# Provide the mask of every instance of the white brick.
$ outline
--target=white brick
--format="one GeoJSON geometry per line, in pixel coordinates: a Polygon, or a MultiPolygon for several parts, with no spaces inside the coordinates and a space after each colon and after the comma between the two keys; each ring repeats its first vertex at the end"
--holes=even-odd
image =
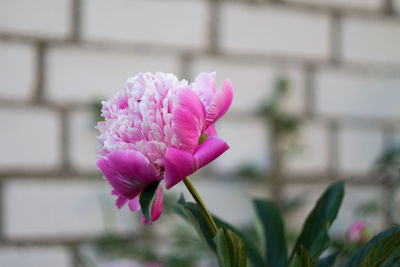
{"type": "Polygon", "coordinates": [[[169,56],[151,55],[116,52],[86,48],[68,47],[66,48],[54,48],[49,51],[46,60],[46,67],[47,73],[45,83],[46,94],[49,99],[59,102],[86,102],[96,100],[103,98],[108,98],[116,93],[123,85],[128,77],[135,75],[139,72],[156,71],[161,71],[177,73],[179,64],[177,58],[169,56]]]}
{"type": "Polygon", "coordinates": [[[197,47],[204,47],[207,42],[207,30],[208,22],[207,5],[206,1],[194,1],[190,0],[182,1],[178,0],[170,1],[153,1],[137,0],[133,1],[127,0],[85,0],[83,4],[82,35],[83,39],[94,41],[129,42],[133,42],[146,44],[151,43],[163,45],[171,45],[197,47]]]}
{"type": "Polygon", "coordinates": [[[60,0],[56,1],[50,0],[37,0],[33,1],[27,0],[0,0],[0,32],[24,35],[35,37],[54,38],[58,39],[67,37],[71,30],[72,6],[71,8],[72,0],[60,0]]]}
{"type": "Polygon", "coordinates": [[[396,119],[399,118],[400,108],[397,101],[400,97],[400,78],[399,74],[391,74],[377,73],[370,71],[365,73],[349,71],[341,71],[330,70],[317,73],[317,92],[316,101],[317,111],[327,116],[335,117],[350,116],[370,118],[392,118],[396,119]]]}
{"type": "Polygon", "coordinates": [[[394,0],[394,4],[393,4],[395,12],[400,13],[400,0],[394,0]]]}
{"type": "Polygon", "coordinates": [[[35,70],[35,50],[32,46],[15,43],[0,43],[0,98],[5,99],[25,100],[31,97],[33,93],[35,70]]]}
{"type": "Polygon", "coordinates": [[[267,7],[256,5],[248,5],[231,3],[227,3],[222,6],[221,31],[221,42],[222,48],[228,51],[255,53],[273,53],[281,55],[289,55],[313,58],[327,58],[329,51],[329,21],[327,16],[322,14],[301,12],[286,10],[281,8],[267,7]]]}
{"type": "Polygon", "coordinates": [[[285,156],[286,160],[286,168],[289,173],[304,174],[323,173],[328,169],[329,159],[329,142],[328,129],[324,124],[308,123],[299,127],[299,134],[296,138],[296,140],[292,146],[288,148],[287,155],[285,156]]]}
{"type": "Polygon", "coordinates": [[[88,171],[92,171],[96,170],[96,157],[95,150],[99,147],[98,143],[96,139],[96,135],[98,135],[98,131],[93,127],[97,124],[94,112],[92,111],[78,111],[72,112],[69,116],[69,124],[70,138],[69,142],[70,146],[70,153],[69,158],[73,168],[77,170],[88,171]]]}
{"type": "Polygon", "coordinates": [[[209,72],[216,71],[217,77],[217,87],[219,87],[225,79],[231,79],[234,90],[234,99],[231,109],[237,111],[255,111],[261,105],[263,101],[268,99],[274,91],[274,87],[277,80],[281,76],[288,79],[289,83],[289,92],[283,104],[286,110],[293,113],[301,113],[305,110],[304,95],[304,77],[299,69],[282,66],[269,66],[258,64],[249,64],[228,62],[223,60],[203,59],[199,59],[194,62],[192,68],[193,72],[192,75],[193,80],[197,74],[204,71],[209,72]]]}
{"type": "Polygon", "coordinates": [[[69,255],[66,249],[61,247],[0,247],[0,262],[2,266],[25,267],[39,267],[48,266],[67,267],[71,266],[72,262],[71,255],[69,255]]]}
{"type": "Polygon", "coordinates": [[[250,164],[255,167],[262,168],[267,166],[269,162],[269,132],[265,122],[260,119],[249,119],[238,121],[239,120],[231,121],[226,118],[224,118],[217,123],[218,136],[226,141],[230,148],[215,161],[212,163],[220,170],[227,172],[234,172],[246,165],[250,164]]]}
{"type": "Polygon", "coordinates": [[[365,186],[352,186],[347,184],[345,188],[345,195],[342,204],[341,208],[335,221],[332,225],[331,234],[340,238],[344,239],[347,229],[355,222],[359,220],[366,220],[370,228],[377,232],[383,230],[384,223],[382,215],[382,208],[377,213],[364,215],[361,211],[363,206],[370,204],[376,203],[378,206],[381,205],[381,200],[383,195],[383,191],[379,187],[365,186]]]}
{"type": "Polygon", "coordinates": [[[30,170],[35,169],[40,170],[52,168],[56,167],[60,161],[60,155],[59,151],[60,143],[60,130],[58,121],[55,113],[45,109],[36,108],[28,109],[6,109],[2,108],[0,111],[0,123],[2,126],[0,133],[0,145],[1,149],[0,156],[0,168],[5,169],[25,169],[30,170]]]}
{"type": "Polygon", "coordinates": [[[139,223],[139,218],[133,219],[133,215],[127,207],[119,211],[114,206],[115,197],[110,195],[111,188],[105,184],[107,182],[100,180],[91,182],[87,181],[71,180],[20,180],[9,181],[5,183],[4,203],[4,231],[6,236],[11,239],[50,238],[71,238],[102,234],[105,230],[115,232],[121,232],[134,229],[139,223]]]}
{"type": "Polygon", "coordinates": [[[339,135],[339,171],[344,174],[350,175],[355,174],[364,174],[371,170],[376,159],[380,156],[383,151],[383,134],[380,130],[345,127],[340,128],[339,135]]]}
{"type": "Polygon", "coordinates": [[[372,20],[363,19],[347,18],[343,20],[343,57],[344,61],[362,63],[366,62],[387,63],[400,63],[400,51],[398,48],[400,45],[400,24],[398,21],[390,20],[372,20]]]}
{"type": "Polygon", "coordinates": [[[350,8],[366,10],[378,10],[382,9],[383,5],[383,1],[381,0],[287,0],[285,1],[296,3],[309,4],[326,7],[346,8],[350,8]]]}

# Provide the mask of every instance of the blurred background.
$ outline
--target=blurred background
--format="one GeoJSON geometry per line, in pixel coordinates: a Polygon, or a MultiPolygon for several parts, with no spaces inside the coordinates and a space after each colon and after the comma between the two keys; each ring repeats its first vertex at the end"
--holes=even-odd
{"type": "Polygon", "coordinates": [[[165,210],[159,221],[148,227],[141,226],[137,215],[125,209],[116,211],[110,189],[95,166],[96,135],[95,124],[100,118],[100,101],[114,95],[129,76],[146,71],[166,71],[191,81],[202,71],[216,71],[218,86],[226,78],[232,79],[235,95],[231,109],[218,125],[219,134],[232,147],[224,155],[192,177],[193,182],[212,212],[242,229],[251,229],[254,218],[251,199],[255,197],[275,198],[285,215],[288,235],[295,237],[312,205],[328,184],[339,179],[349,179],[341,211],[331,230],[338,247],[345,242],[346,229],[357,220],[366,220],[373,233],[400,221],[400,198],[398,193],[400,152],[400,0],[231,0],[0,0],[0,266],[66,266],[216,266],[215,261],[190,227],[171,210],[181,191],[189,198],[185,188],[178,186],[167,192],[165,210]]]}

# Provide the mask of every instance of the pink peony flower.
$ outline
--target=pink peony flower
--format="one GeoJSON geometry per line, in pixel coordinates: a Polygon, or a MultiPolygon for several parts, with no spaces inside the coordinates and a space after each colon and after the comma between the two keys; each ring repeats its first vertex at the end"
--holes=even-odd
{"type": "Polygon", "coordinates": [[[369,240],[369,239],[371,235],[369,230],[367,227],[367,223],[364,221],[357,221],[351,225],[347,231],[347,235],[346,235],[348,242],[353,243],[364,243],[369,240]]]}
{"type": "MultiPolygon", "coordinates": [[[[151,183],[165,179],[165,187],[169,189],[194,172],[214,160],[229,148],[225,141],[218,138],[214,125],[216,121],[226,113],[231,104],[233,96],[232,84],[229,80],[225,80],[220,90],[216,91],[215,86],[215,73],[200,73],[191,85],[186,80],[179,81],[175,75],[160,72],[155,74],[147,73],[141,73],[134,77],[128,79],[123,88],[112,98],[108,101],[103,102],[102,115],[106,120],[98,123],[97,127],[100,132],[98,139],[101,145],[97,165],[113,188],[113,194],[118,196],[115,204],[119,209],[127,203],[132,211],[140,210],[139,195],[151,183]]],[[[162,189],[160,185],[152,208],[151,221],[157,220],[162,211],[162,189]]],[[[142,217],[142,223],[147,224],[146,220],[142,217]]]]}

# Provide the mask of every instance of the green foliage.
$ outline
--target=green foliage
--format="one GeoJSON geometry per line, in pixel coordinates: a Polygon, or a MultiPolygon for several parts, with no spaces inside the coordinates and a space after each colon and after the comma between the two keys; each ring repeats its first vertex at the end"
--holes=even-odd
{"type": "Polygon", "coordinates": [[[344,181],[340,181],[330,186],[319,199],[317,203],[307,218],[303,226],[301,233],[296,242],[294,251],[297,251],[301,244],[309,252],[313,260],[317,259],[321,253],[327,249],[331,243],[328,235],[328,231],[332,223],[336,217],[344,196],[344,181]]]}
{"type": "Polygon", "coordinates": [[[286,240],[283,222],[278,207],[273,203],[269,201],[257,199],[253,201],[257,214],[262,225],[263,233],[263,242],[265,249],[265,256],[268,266],[275,267],[283,267],[287,266],[287,255],[286,240]]]}
{"type": "Polygon", "coordinates": [[[212,251],[216,252],[216,245],[213,239],[214,237],[213,231],[208,227],[207,218],[203,212],[200,209],[197,204],[190,202],[186,202],[182,194],[178,201],[178,205],[176,208],[177,213],[179,214],[192,224],[200,237],[202,239],[206,242],[212,251]]]}
{"type": "Polygon", "coordinates": [[[152,205],[156,198],[157,193],[157,189],[159,185],[160,181],[157,181],[152,183],[144,189],[140,195],[139,199],[141,210],[144,216],[149,223],[151,220],[151,213],[152,205]]]}
{"type": "Polygon", "coordinates": [[[215,216],[213,216],[213,218],[218,228],[224,227],[225,228],[231,230],[240,236],[243,240],[247,252],[247,256],[253,267],[264,267],[265,265],[264,259],[262,258],[259,247],[256,244],[253,239],[251,239],[249,235],[245,234],[237,229],[231,225],[225,222],[219,218],[215,216]]]}
{"type": "Polygon", "coordinates": [[[220,228],[215,237],[214,238],[216,245],[216,252],[219,264],[222,267],[246,267],[246,251],[243,240],[234,232],[228,229],[220,228]]]}
{"type": "Polygon", "coordinates": [[[300,245],[294,255],[294,257],[289,266],[292,267],[312,267],[314,266],[310,255],[306,249],[301,245],[300,245]]]}
{"type": "Polygon", "coordinates": [[[391,255],[394,252],[400,247],[400,229],[397,227],[393,227],[380,233],[372,238],[372,239],[360,248],[346,264],[345,267],[360,266],[366,267],[375,266],[381,266],[391,255]]]}
{"type": "MultiPolygon", "coordinates": [[[[278,208],[273,202],[259,199],[253,201],[256,214],[262,230],[261,244],[252,239],[234,227],[215,216],[213,218],[219,230],[216,236],[212,234],[205,222],[205,218],[197,204],[188,202],[181,197],[179,204],[178,213],[193,224],[202,238],[217,255],[219,265],[224,267],[239,266],[246,266],[246,257],[252,267],[309,267],[313,266],[320,267],[332,267],[341,255],[341,250],[319,260],[320,256],[332,243],[328,235],[328,231],[337,215],[344,196],[344,181],[339,181],[329,186],[321,196],[305,221],[302,230],[295,243],[290,259],[287,258],[286,238],[283,221],[278,208]]],[[[360,266],[365,267],[388,267],[397,266],[400,261],[400,228],[394,227],[384,232],[380,233],[363,246],[354,248],[351,259],[347,262],[346,267],[360,266]]],[[[341,246],[343,252],[347,247],[341,246]]]]}
{"type": "Polygon", "coordinates": [[[295,132],[298,127],[300,122],[298,118],[285,113],[282,109],[282,104],[289,91],[289,82],[287,78],[283,77],[279,77],[276,81],[275,85],[275,89],[271,97],[268,98],[268,100],[264,101],[259,108],[259,113],[269,121],[277,133],[280,134],[287,135],[295,132]]]}
{"type": "Polygon", "coordinates": [[[331,267],[333,266],[338,255],[337,251],[336,253],[334,253],[321,259],[316,262],[315,267],[331,267]]]}

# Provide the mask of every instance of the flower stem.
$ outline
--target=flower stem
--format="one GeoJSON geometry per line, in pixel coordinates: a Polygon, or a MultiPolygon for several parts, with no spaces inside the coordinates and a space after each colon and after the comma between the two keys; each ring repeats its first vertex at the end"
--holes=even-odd
{"type": "Polygon", "coordinates": [[[218,230],[216,225],[212,217],[203,201],[199,195],[197,191],[190,180],[189,177],[186,177],[183,181],[192,196],[195,200],[197,204],[200,208],[204,215],[206,216],[208,225],[210,229],[212,232],[213,236],[215,236],[218,230]]]}

